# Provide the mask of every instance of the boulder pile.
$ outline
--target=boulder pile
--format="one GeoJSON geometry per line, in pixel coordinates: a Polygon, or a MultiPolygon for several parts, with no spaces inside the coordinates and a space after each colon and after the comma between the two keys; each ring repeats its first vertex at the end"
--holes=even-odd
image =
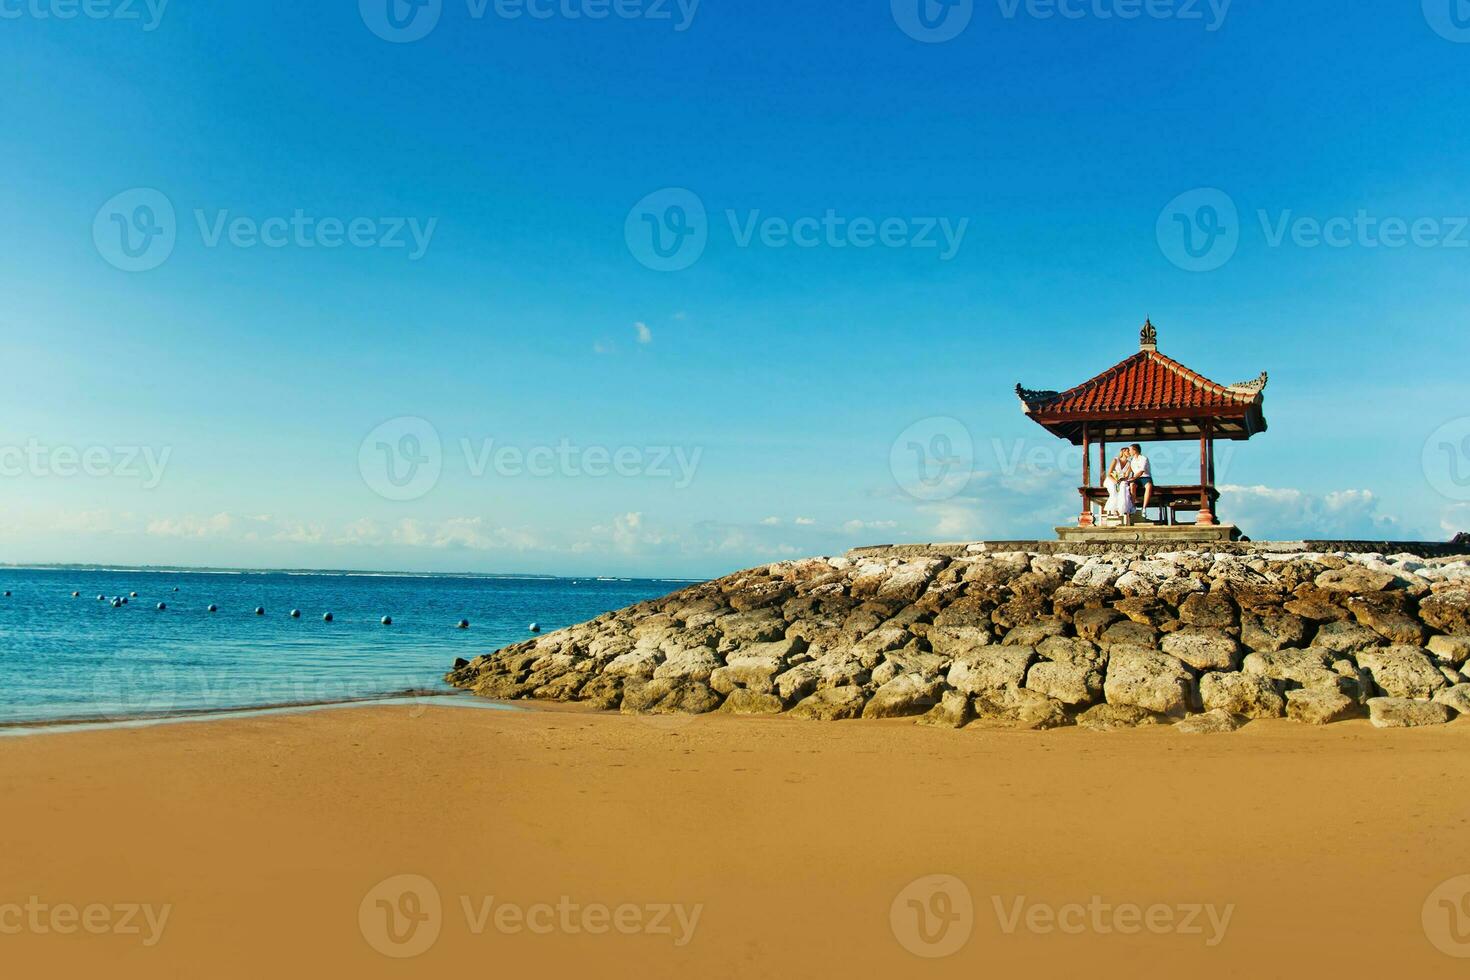
{"type": "Polygon", "coordinates": [[[1444,724],[1470,707],[1470,558],[1344,553],[1281,553],[1262,546],[1253,552],[1195,550],[1149,554],[1124,549],[1089,555],[1016,551],[952,555],[866,549],[848,556],[779,562],[707,582],[455,665],[447,681],[486,698],[583,702],[628,713],[786,714],[812,720],[913,717],[922,723],[957,728],[972,723],[1036,729],[1076,724],[1098,730],[1176,723],[1182,732],[1228,732],[1254,719],[1285,717],[1312,725],[1367,715],[1378,728],[1444,724]]]}

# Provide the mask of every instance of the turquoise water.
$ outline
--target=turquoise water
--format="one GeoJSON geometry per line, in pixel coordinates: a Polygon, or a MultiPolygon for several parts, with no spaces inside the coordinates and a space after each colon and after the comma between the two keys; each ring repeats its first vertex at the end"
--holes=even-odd
{"type": "Polygon", "coordinates": [[[180,711],[218,710],[365,697],[416,689],[449,690],[441,678],[457,657],[470,658],[528,637],[532,621],[549,631],[683,587],[679,582],[266,573],[234,574],[0,569],[0,625],[0,723],[65,719],[109,720],[180,711]],[[130,597],[127,606],[113,608],[113,597],[130,597]],[[456,628],[462,618],[471,621],[468,631],[456,628]]]}

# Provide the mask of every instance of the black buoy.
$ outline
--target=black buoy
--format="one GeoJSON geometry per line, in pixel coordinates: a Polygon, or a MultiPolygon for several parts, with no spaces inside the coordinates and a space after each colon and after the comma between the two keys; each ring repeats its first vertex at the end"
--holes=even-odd
{"type": "Polygon", "coordinates": [[[179,592],[179,587],[175,587],[171,590],[175,593],[179,592]]]}
{"type": "Polygon", "coordinates": [[[121,608],[123,604],[121,598],[117,598],[113,600],[112,605],[113,608],[121,608]]]}
{"type": "Polygon", "coordinates": [[[219,610],[216,604],[210,604],[207,611],[210,613],[215,613],[219,610]]]}
{"type": "Polygon", "coordinates": [[[334,622],[334,615],[330,612],[328,612],[323,615],[323,621],[329,623],[334,622]]]}
{"type": "Polygon", "coordinates": [[[529,632],[534,633],[538,633],[542,630],[539,624],[532,622],[528,628],[529,632]]]}
{"type": "Polygon", "coordinates": [[[121,598],[121,604],[125,605],[129,604],[129,600],[126,596],[121,598]]]}
{"type": "Polygon", "coordinates": [[[135,598],[136,598],[140,595],[135,591],[131,591],[133,592],[130,592],[130,597],[135,598]]]}
{"type": "Polygon", "coordinates": [[[72,596],[73,597],[75,598],[80,596],[80,592],[78,591],[73,591],[72,596]]]}
{"type": "Polygon", "coordinates": [[[5,598],[11,597],[12,595],[11,591],[9,590],[5,590],[3,594],[5,598]]]}
{"type": "Polygon", "coordinates": [[[461,619],[458,624],[458,629],[463,630],[468,630],[470,627],[470,622],[465,619],[461,619]]]}
{"type": "Polygon", "coordinates": [[[300,610],[293,609],[290,613],[290,618],[297,619],[301,619],[301,614],[300,610]]]}
{"type": "Polygon", "coordinates": [[[265,609],[262,607],[256,607],[255,611],[255,615],[260,616],[265,616],[265,609]]]}
{"type": "Polygon", "coordinates": [[[393,621],[391,616],[383,616],[381,622],[382,626],[393,626],[393,621]]]}
{"type": "Polygon", "coordinates": [[[103,602],[107,601],[104,595],[99,594],[96,599],[103,602]]]}
{"type": "Polygon", "coordinates": [[[166,603],[161,602],[157,604],[157,611],[166,611],[167,607],[166,603]]]}

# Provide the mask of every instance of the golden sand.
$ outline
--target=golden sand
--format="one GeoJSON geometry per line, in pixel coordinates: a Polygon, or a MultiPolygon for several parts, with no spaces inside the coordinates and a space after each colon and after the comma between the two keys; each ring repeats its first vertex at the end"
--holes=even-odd
{"type": "Polygon", "coordinates": [[[0,739],[0,796],[6,805],[0,867],[0,960],[7,976],[357,976],[820,977],[1465,976],[1470,945],[1470,881],[1441,884],[1470,872],[1470,722],[1416,731],[1378,731],[1359,721],[1313,730],[1287,721],[1256,723],[1233,735],[1190,737],[1165,728],[1118,733],[938,731],[903,722],[816,724],[781,718],[644,719],[566,709],[498,712],[430,704],[326,711],[136,729],[0,739]]]}

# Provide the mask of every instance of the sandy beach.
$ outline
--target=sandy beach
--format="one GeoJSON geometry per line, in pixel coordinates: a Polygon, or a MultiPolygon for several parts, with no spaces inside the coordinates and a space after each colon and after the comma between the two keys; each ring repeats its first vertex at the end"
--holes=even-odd
{"type": "Polygon", "coordinates": [[[931,730],[905,721],[816,724],[781,718],[639,718],[564,708],[501,712],[422,703],[0,740],[0,789],[6,802],[6,846],[0,859],[0,951],[13,975],[252,976],[532,973],[551,976],[1130,975],[1162,969],[1176,975],[1462,975],[1457,946],[1440,883],[1470,872],[1470,783],[1461,778],[1470,724],[1380,732],[1361,720],[1320,729],[1267,720],[1230,735],[1190,737],[1162,727],[1114,733],[931,730]]]}

